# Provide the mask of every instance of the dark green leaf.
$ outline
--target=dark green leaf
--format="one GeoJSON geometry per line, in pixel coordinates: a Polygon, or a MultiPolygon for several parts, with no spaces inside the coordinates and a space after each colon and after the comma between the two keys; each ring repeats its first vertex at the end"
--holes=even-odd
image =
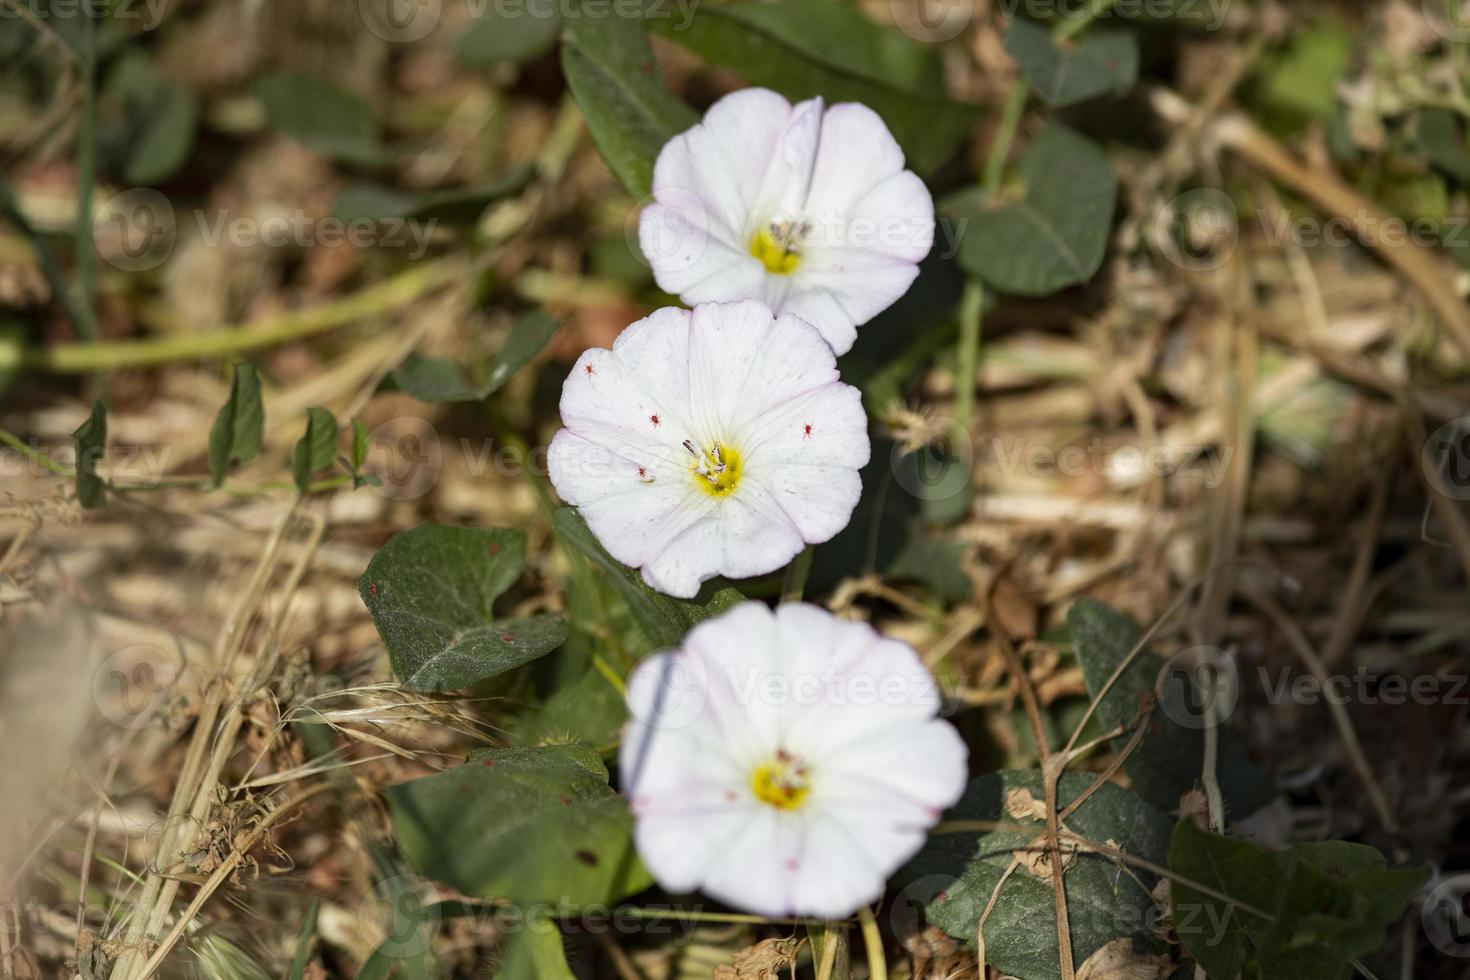
{"type": "Polygon", "coordinates": [[[499,390],[514,374],[544,348],[561,324],[543,312],[533,312],[522,317],[515,323],[501,351],[488,371],[479,379],[472,378],[465,368],[448,359],[411,355],[393,374],[394,381],[405,391],[423,402],[480,401],[499,390]]]}
{"type": "Polygon", "coordinates": [[[878,112],[904,150],[909,166],[921,173],[928,174],[953,157],[965,141],[979,109],[932,93],[901,88],[888,79],[862,73],[847,59],[811,57],[814,48],[827,48],[827,35],[802,36],[806,22],[822,17],[820,12],[803,9],[805,4],[765,4],[745,2],[721,6],[702,5],[687,26],[666,19],[650,21],[654,28],[713,63],[729,67],[753,84],[769,87],[796,101],[822,95],[829,103],[860,102],[878,112]]]}
{"type": "Polygon", "coordinates": [[[520,718],[514,729],[515,744],[530,745],[546,742],[577,743],[596,748],[612,741],[627,717],[626,703],[622,695],[602,673],[595,669],[588,669],[576,680],[558,687],[539,709],[520,718]]]}
{"type": "Polygon", "coordinates": [[[1006,37],[1006,49],[1017,61],[1031,86],[1041,98],[1053,107],[1064,107],[1103,95],[1119,96],[1127,93],[1136,82],[1138,66],[1138,45],[1132,34],[1121,32],[1096,32],[1077,42],[1057,42],[1044,27],[1024,19],[1015,19],[1006,37]]]}
{"type": "Polygon", "coordinates": [[[557,5],[525,4],[518,8],[504,9],[498,3],[486,9],[455,41],[455,54],[460,63],[470,68],[486,68],[505,63],[524,63],[541,57],[554,47],[562,28],[563,20],[557,5]]]}
{"type": "MultiPolygon", "coordinates": [[[[1168,865],[1170,870],[1199,885],[1264,912],[1273,910],[1285,877],[1275,860],[1255,845],[1209,833],[1198,828],[1192,819],[1184,818],[1175,827],[1168,865]]],[[[1171,887],[1171,906],[1175,931],[1184,946],[1212,978],[1235,978],[1251,955],[1254,944],[1264,938],[1271,925],[1269,920],[1244,911],[1235,905],[1177,881],[1171,887]]]]}
{"type": "Polygon", "coordinates": [[[675,646],[690,628],[704,620],[718,615],[743,601],[745,596],[719,578],[706,582],[693,600],[683,600],[664,595],[647,586],[637,572],[617,562],[600,545],[576,509],[563,507],[556,511],[553,522],[556,531],[563,541],[605,570],[642,631],[656,647],[675,646]]]}
{"type": "Polygon", "coordinates": [[[476,754],[467,764],[430,777],[385,788],[397,839],[404,854],[422,873],[472,896],[503,898],[515,903],[560,902],[583,904],[614,902],[647,886],[649,879],[633,851],[631,840],[632,819],[622,798],[608,786],[608,772],[595,752],[582,747],[555,745],[491,750],[476,754]]]}
{"type": "MultiPolygon", "coordinates": [[[[985,774],[972,780],[960,802],[946,813],[945,820],[1020,822],[1036,829],[1025,832],[935,834],[904,871],[905,895],[923,904],[928,921],[974,946],[980,918],[1013,858],[1046,832],[1043,820],[1017,815],[1007,805],[1007,794],[1025,792],[1038,802],[1045,798],[1041,775],[1033,770],[985,774]]],[[[1151,876],[1142,874],[1143,888],[1113,859],[1095,853],[1077,852],[1065,876],[1074,961],[1079,964],[1108,942],[1125,937],[1148,938],[1151,932],[1151,876]]],[[[1052,884],[1023,868],[1012,872],[984,926],[987,962],[1006,973],[1031,980],[1050,980],[1060,975],[1052,884]]],[[[1115,784],[1106,783],[1067,819],[1067,827],[1093,841],[1108,842],[1132,855],[1162,864],[1169,847],[1170,823],[1164,815],[1115,784]]],[[[1068,773],[1058,783],[1058,804],[1064,807],[1091,785],[1094,774],[1068,773]]]]}
{"type": "Polygon", "coordinates": [[[332,209],[335,217],[344,222],[363,220],[415,219],[424,222],[434,221],[459,226],[473,225],[492,202],[521,191],[536,175],[536,165],[528,163],[514,168],[498,179],[475,187],[424,192],[411,192],[369,183],[359,183],[346,186],[336,196],[332,209]]]}
{"type": "Polygon", "coordinates": [[[1456,115],[1451,110],[1434,107],[1421,110],[1418,117],[1417,126],[1418,143],[1433,166],[1441,170],[1463,185],[1470,184],[1470,145],[1456,115]]]}
{"type": "Polygon", "coordinates": [[[118,106],[115,116],[100,124],[98,136],[99,149],[123,175],[130,185],[151,185],[161,182],[174,174],[187,159],[194,145],[199,109],[197,98],[191,91],[167,78],[141,49],[132,49],[118,58],[109,74],[103,97],[118,106]]]}
{"type": "Polygon", "coordinates": [[[277,71],[261,77],[255,84],[255,94],[264,103],[270,126],[327,156],[362,165],[377,165],[390,160],[393,154],[382,144],[382,127],[374,111],[358,97],[325,78],[305,72],[277,71]]]}
{"type": "MultiPolygon", "coordinates": [[[[1163,685],[1165,704],[1154,708],[1146,735],[1124,764],[1134,791],[1160,809],[1172,812],[1182,794],[1195,786],[1203,765],[1204,740],[1203,723],[1186,727],[1174,718],[1193,704],[1193,694],[1185,689],[1189,677],[1168,675],[1163,685]]],[[[1130,618],[1092,599],[1081,599],[1067,613],[1076,651],[1090,695],[1096,697],[1142,635],[1130,618]]],[[[1274,792],[1268,775],[1250,762],[1231,730],[1221,726],[1216,772],[1232,818],[1243,818],[1271,800],[1274,792]]],[[[1136,657],[1099,703],[1095,718],[1104,729],[1133,724],[1142,699],[1155,692],[1164,663],[1146,650],[1136,657]]],[[[1113,743],[1120,747],[1128,740],[1122,736],[1113,743]]]]}
{"type": "Polygon", "coordinates": [[[563,38],[562,59],[563,71],[602,156],[614,174],[635,197],[650,194],[653,165],[660,150],[669,139],[698,122],[694,113],[665,87],[647,39],[643,21],[623,16],[595,17],[580,15],[568,21],[563,38]]]}
{"type": "Polygon", "coordinates": [[[338,424],[330,411],[313,405],[308,410],[307,428],[305,433],[292,449],[291,464],[294,481],[298,489],[304,493],[308,491],[314,474],[331,466],[335,459],[335,450],[338,432],[338,424]]]}
{"type": "Polygon", "coordinates": [[[999,200],[985,200],[978,188],[950,198],[942,209],[960,224],[962,239],[958,257],[961,266],[1002,292],[1038,297],[1089,280],[1101,265],[1111,225],[1118,186],[1108,159],[1095,144],[1053,123],[1022,152],[1016,173],[1021,184],[1017,200],[1002,194],[999,200]]]}
{"type": "Polygon", "coordinates": [[[208,463],[213,485],[219,486],[233,461],[247,462],[255,458],[260,451],[263,435],[264,413],[259,376],[252,364],[235,364],[228,400],[217,414],[211,429],[208,445],[208,463]]]}
{"type": "Polygon", "coordinates": [[[525,561],[525,536],[518,531],[425,525],[393,536],[370,562],[359,583],[359,591],[388,650],[395,675],[410,689],[425,691],[455,690],[518,667],[554,650],[566,637],[566,624],[558,617],[546,615],[517,620],[495,620],[491,604],[520,577],[525,561]]]}
{"type": "Polygon", "coordinates": [[[85,509],[98,509],[106,504],[106,492],[104,482],[97,472],[97,467],[105,451],[107,435],[107,414],[105,406],[99,398],[94,404],[89,416],[72,434],[76,457],[75,464],[77,498],[85,509]]]}

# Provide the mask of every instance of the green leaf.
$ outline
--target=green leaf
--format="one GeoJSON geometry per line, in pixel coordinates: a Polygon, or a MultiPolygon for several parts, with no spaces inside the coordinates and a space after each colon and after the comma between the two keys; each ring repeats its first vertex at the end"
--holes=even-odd
{"type": "Polygon", "coordinates": [[[491,750],[474,755],[469,763],[433,776],[384,788],[402,853],[424,874],[472,896],[502,898],[514,903],[567,902],[575,905],[615,902],[649,885],[649,878],[635,855],[631,840],[632,819],[622,798],[608,784],[608,772],[595,752],[578,746],[555,745],[491,750]]]}
{"type": "Polygon", "coordinates": [[[1290,32],[1288,42],[1283,49],[1269,52],[1259,58],[1249,94],[1265,114],[1284,127],[1294,128],[1313,120],[1327,120],[1337,109],[1337,85],[1346,73],[1356,42],[1352,32],[1344,25],[1329,19],[1319,19],[1314,23],[1290,32]]]}
{"type": "MultiPolygon", "coordinates": [[[[733,8],[741,21],[762,30],[800,53],[804,58],[843,73],[853,72],[911,92],[942,91],[944,80],[938,49],[871,20],[856,7],[842,0],[805,0],[799,3],[742,3],[733,8]]],[[[678,23],[672,24],[672,31],[681,30],[678,23]]]]}
{"type": "Polygon", "coordinates": [[[194,146],[199,112],[198,100],[191,91],[167,78],[141,50],[132,50],[118,58],[107,80],[105,94],[106,99],[121,104],[117,116],[101,127],[98,136],[99,147],[122,173],[129,185],[149,185],[159,183],[173,175],[186,161],[194,146]]]}
{"type": "Polygon", "coordinates": [[[1419,145],[1432,165],[1445,173],[1463,185],[1470,184],[1470,145],[1455,113],[1447,109],[1433,107],[1420,110],[1417,121],[1417,136],[1419,145]]]}
{"type": "MultiPolygon", "coordinates": [[[[927,921],[974,946],[981,916],[1014,856],[1046,831],[1044,821],[1027,815],[1017,817],[1007,805],[1007,795],[1023,791],[1036,801],[1045,799],[1041,775],[1033,770],[984,774],[971,781],[962,799],[946,813],[945,820],[1003,821],[1035,827],[1029,832],[935,834],[902,873],[905,895],[923,903],[927,921]]],[[[1144,888],[1114,860],[1096,853],[1077,852],[1065,874],[1074,961],[1079,964],[1108,942],[1125,937],[1148,938],[1151,930],[1151,876],[1140,874],[1144,888]]],[[[1021,867],[1007,879],[984,928],[987,962],[1006,973],[1031,980],[1050,980],[1060,975],[1052,884],[1021,867]]],[[[1069,829],[1094,841],[1109,842],[1130,854],[1162,864],[1169,847],[1170,822],[1163,814],[1115,784],[1105,783],[1065,821],[1069,829]]],[[[1058,783],[1058,802],[1063,808],[1094,782],[1094,774],[1066,773],[1058,783]]]]}
{"type": "Polygon", "coordinates": [[[958,261],[967,270],[1002,292],[1026,296],[1043,296],[1089,280],[1101,266],[1110,230],[1118,185],[1107,158],[1095,144],[1057,124],[1052,124],[1023,151],[1018,164],[1020,199],[985,200],[979,187],[950,198],[942,209],[958,222],[961,239],[958,261]]]}
{"type": "Polygon", "coordinates": [[[568,964],[562,935],[556,921],[543,917],[535,917],[508,937],[503,958],[494,975],[495,980],[577,980],[568,964]]]}
{"type": "Polygon", "coordinates": [[[567,82],[586,119],[596,145],[612,172],[636,198],[650,194],[653,165],[660,150],[669,139],[698,122],[693,111],[668,90],[661,78],[641,20],[624,16],[591,17],[582,12],[567,23],[563,38],[562,65],[567,82]]]}
{"type": "Polygon", "coordinates": [[[1031,21],[1019,18],[1013,21],[1005,41],[1007,50],[1018,63],[1031,86],[1049,106],[1060,108],[1105,95],[1121,96],[1127,93],[1137,81],[1138,51],[1134,35],[1122,32],[1095,32],[1076,42],[1057,42],[1045,28],[1031,21]]]}
{"type": "Polygon", "coordinates": [[[693,626],[704,620],[718,615],[744,601],[744,595],[719,578],[706,582],[694,599],[684,600],[664,595],[649,587],[638,573],[613,559],[602,547],[575,508],[557,509],[553,519],[554,528],[564,542],[605,570],[642,631],[657,648],[675,646],[693,626]]]}
{"type": "Polygon", "coordinates": [[[107,411],[100,398],[94,404],[89,416],[72,434],[75,451],[76,488],[78,500],[85,509],[99,509],[106,505],[106,485],[97,472],[97,466],[105,451],[107,435],[107,411]]]}
{"type": "Polygon", "coordinates": [[[264,104],[269,123],[275,130],[292,137],[319,153],[351,163],[368,166],[381,164],[392,159],[392,152],[382,144],[382,126],[369,104],[325,78],[305,72],[276,71],[262,77],[255,83],[255,94],[264,104]]]}
{"type": "Polygon", "coordinates": [[[393,374],[394,380],[404,391],[421,401],[432,402],[480,401],[497,391],[520,369],[542,350],[562,323],[542,312],[533,312],[522,317],[514,324],[504,345],[490,369],[477,379],[458,363],[447,359],[412,354],[393,374]]]}
{"type": "Polygon", "coordinates": [[[305,433],[292,449],[291,466],[295,484],[302,493],[308,492],[312,475],[331,466],[335,459],[335,450],[338,432],[338,424],[331,412],[323,408],[313,406],[308,409],[307,429],[305,433]]]}
{"type": "MultiPolygon", "coordinates": [[[[1195,786],[1203,767],[1204,733],[1202,725],[1188,727],[1173,718],[1167,704],[1154,707],[1148,731],[1124,764],[1134,792],[1163,811],[1174,811],[1182,794],[1195,786]]],[[[1084,597],[1067,612],[1076,652],[1090,695],[1096,697],[1140,638],[1140,630],[1128,617],[1102,603],[1084,597]]],[[[1221,723],[1216,772],[1232,818],[1243,818],[1270,801],[1274,794],[1269,776],[1248,759],[1237,737],[1221,723]]],[[[1155,692],[1163,662],[1146,650],[1137,656],[1098,704],[1096,720],[1104,730],[1134,723],[1141,699],[1155,692]]],[[[1185,706],[1187,677],[1167,677],[1163,696],[1185,706]]],[[[1113,741],[1119,749],[1129,740],[1125,735],[1113,741]]]]}
{"type": "Polygon", "coordinates": [[[551,652],[566,639],[566,625],[559,617],[546,615],[517,620],[495,620],[491,604],[521,576],[525,559],[525,535],[513,530],[458,528],[430,524],[394,535],[372,559],[359,582],[359,591],[388,650],[394,674],[412,690],[437,691],[462,688],[513,669],[551,652]]]}
{"type": "MultiPolygon", "coordinates": [[[[770,4],[743,2],[720,6],[701,5],[687,25],[667,19],[650,21],[656,30],[713,63],[731,68],[752,84],[769,87],[796,101],[822,95],[829,103],[859,102],[879,113],[904,151],[910,167],[924,175],[951,159],[966,140],[979,108],[930,93],[937,88],[930,83],[922,90],[910,90],[879,74],[867,74],[853,66],[871,64],[861,57],[848,59],[828,43],[830,32],[807,34],[812,22],[854,16],[850,13],[834,14],[830,2],[813,9],[809,0],[800,3],[770,4]],[[817,50],[832,52],[825,57],[814,56],[817,50]]],[[[899,73],[901,77],[914,78],[929,70],[921,68],[899,73]]],[[[851,26],[838,29],[832,37],[851,38],[851,26]]]]}
{"type": "Polygon", "coordinates": [[[513,729],[515,744],[528,745],[547,742],[576,743],[594,747],[607,745],[614,739],[628,715],[625,699],[600,671],[588,668],[576,680],[558,687],[537,710],[520,717],[513,729]]]}
{"type": "Polygon", "coordinates": [[[501,10],[499,5],[493,5],[475,20],[455,41],[455,55],[461,64],[470,68],[486,68],[505,63],[522,64],[541,57],[554,47],[562,29],[563,19],[556,4],[538,8],[533,4],[525,4],[518,10],[501,10]]]}
{"type": "Polygon", "coordinates": [[[396,219],[413,219],[423,222],[439,222],[459,226],[472,226],[492,202],[522,191],[537,173],[535,163],[527,163],[513,168],[498,179],[473,187],[422,192],[405,191],[377,184],[357,183],[346,186],[337,194],[332,207],[333,215],[344,223],[365,219],[377,221],[396,219]]]}
{"type": "MultiPolygon", "coordinates": [[[[1170,870],[1199,885],[1268,913],[1274,908],[1285,876],[1272,857],[1253,844],[1212,834],[1201,829],[1188,817],[1175,826],[1168,865],[1170,870]]],[[[1270,921],[1175,880],[1171,888],[1171,907],[1175,930],[1184,946],[1212,978],[1235,978],[1250,957],[1253,948],[1271,928],[1270,921]]]]}
{"type": "Polygon", "coordinates": [[[365,424],[358,417],[351,420],[352,438],[350,462],[353,475],[359,474],[366,460],[370,444],[370,434],[365,424]]]}
{"type": "Polygon", "coordinates": [[[315,936],[320,907],[320,899],[314,897],[309,905],[298,933],[296,950],[286,980],[304,980],[307,967],[310,961],[312,948],[315,936]]]}
{"type": "Polygon", "coordinates": [[[220,486],[232,462],[247,462],[257,457],[262,444],[264,415],[259,376],[252,365],[242,363],[234,366],[229,398],[217,414],[211,429],[208,444],[208,464],[214,486],[220,486]]]}
{"type": "Polygon", "coordinates": [[[1383,946],[1388,926],[1397,920],[1428,875],[1425,869],[1388,869],[1383,856],[1371,847],[1339,841],[1300,844],[1273,856],[1247,842],[1208,833],[1185,818],[1175,828],[1169,868],[1193,884],[1176,880],[1170,893],[1177,935],[1211,978],[1234,978],[1240,973],[1261,980],[1336,980],[1350,975],[1352,958],[1369,955],[1383,946]],[[1233,904],[1193,887],[1198,884],[1234,900],[1233,904]],[[1248,905],[1266,916],[1246,911],[1248,905]]]}

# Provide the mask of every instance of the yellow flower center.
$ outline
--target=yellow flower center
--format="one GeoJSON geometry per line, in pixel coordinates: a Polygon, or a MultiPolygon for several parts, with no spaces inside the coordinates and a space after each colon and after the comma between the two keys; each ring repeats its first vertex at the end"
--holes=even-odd
{"type": "Polygon", "coordinates": [[[802,806],[810,791],[805,764],[780,749],[774,759],[756,768],[751,779],[752,791],[758,800],[779,810],[792,810],[802,806]]]}
{"type": "Polygon", "coordinates": [[[735,490],[742,473],[741,454],[735,449],[718,441],[701,450],[690,441],[685,441],[684,446],[694,459],[691,470],[696,485],[710,495],[717,498],[727,496],[735,490]]]}
{"type": "Polygon", "coordinates": [[[799,225],[792,222],[771,222],[763,226],[752,238],[749,245],[750,254],[760,260],[770,273],[778,275],[790,275],[801,265],[802,257],[799,245],[806,228],[804,223],[799,225]]]}

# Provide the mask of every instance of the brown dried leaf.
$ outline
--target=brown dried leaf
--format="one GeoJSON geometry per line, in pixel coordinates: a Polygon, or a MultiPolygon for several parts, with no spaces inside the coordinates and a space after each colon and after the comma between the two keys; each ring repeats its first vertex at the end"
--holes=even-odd
{"type": "Polygon", "coordinates": [[[1077,980],[1160,980],[1167,975],[1170,965],[1167,957],[1138,954],[1131,939],[1120,938],[1105,945],[1090,956],[1077,971],[1077,980]]]}
{"type": "Polygon", "coordinates": [[[730,964],[723,964],[716,967],[713,974],[714,980],[775,980],[783,968],[795,963],[797,952],[803,942],[798,938],[771,938],[736,953],[730,964]]]}

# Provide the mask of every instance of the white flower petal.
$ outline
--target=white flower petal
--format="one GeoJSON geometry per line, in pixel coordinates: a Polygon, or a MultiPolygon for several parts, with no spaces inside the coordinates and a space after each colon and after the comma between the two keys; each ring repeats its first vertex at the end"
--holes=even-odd
{"type": "Polygon", "coordinates": [[[820,145],[813,170],[811,188],[806,204],[811,213],[848,212],[864,194],[888,178],[905,170],[903,152],[878,114],[860,103],[840,103],[828,108],[821,126],[820,145]]]}
{"type": "Polygon", "coordinates": [[[639,852],[661,885],[678,890],[700,888],[715,898],[758,914],[839,917],[880,896],[887,876],[922,846],[926,830],[964,789],[966,749],[953,728],[934,717],[937,701],[903,699],[873,705],[845,684],[853,678],[895,678],[912,690],[933,695],[936,686],[911,648],[880,636],[867,624],[840,621],[819,607],[785,603],[774,612],[752,601],[692,629],[680,654],[658,656],[629,679],[629,702],[633,720],[624,736],[621,770],[626,789],[636,756],[643,760],[632,792],[639,852]],[[661,695],[649,670],[671,677],[661,695]],[[677,711],[654,714],[651,707],[660,697],[677,711]],[[668,675],[668,664],[686,664],[684,675],[668,675]],[[684,696],[694,689],[703,695],[691,702],[684,696]]]}
{"type": "Polygon", "coordinates": [[[691,312],[664,309],[627,328],[611,349],[584,352],[564,386],[561,405],[565,429],[553,439],[549,454],[550,477],[563,499],[579,508],[590,529],[613,557],[641,571],[650,587],[684,599],[696,595],[702,582],[716,575],[743,578],[772,572],[789,562],[806,544],[826,540],[847,524],[858,500],[857,470],[869,460],[866,420],[857,391],[839,382],[834,356],[814,327],[794,317],[775,318],[763,304],[750,302],[702,305],[691,312]]]}
{"type": "Polygon", "coordinates": [[[917,275],[916,264],[932,247],[934,227],[933,201],[920,178],[905,170],[902,151],[879,116],[865,106],[849,103],[827,107],[819,97],[793,107],[776,93],[749,88],[718,101],[699,125],[669,141],[655,166],[654,199],[640,219],[640,243],[660,286],[691,303],[760,299],[778,313],[793,312],[812,322],[838,354],[848,351],[858,328],[899,298],[917,275]]]}

